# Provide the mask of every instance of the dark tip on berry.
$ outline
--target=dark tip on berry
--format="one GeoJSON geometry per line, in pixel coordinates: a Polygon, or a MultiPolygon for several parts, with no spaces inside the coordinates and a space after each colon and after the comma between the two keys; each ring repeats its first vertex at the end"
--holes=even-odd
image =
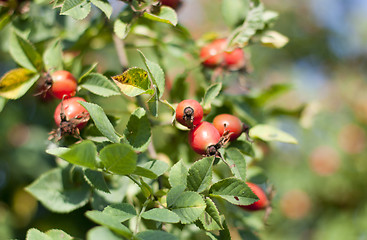
{"type": "Polygon", "coordinates": [[[213,156],[217,155],[218,151],[216,150],[218,150],[216,145],[210,145],[207,149],[207,155],[209,156],[213,156]]]}

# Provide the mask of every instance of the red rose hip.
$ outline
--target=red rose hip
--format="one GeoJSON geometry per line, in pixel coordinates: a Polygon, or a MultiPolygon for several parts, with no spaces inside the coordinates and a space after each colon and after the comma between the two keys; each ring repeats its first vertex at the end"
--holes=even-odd
{"type": "Polygon", "coordinates": [[[247,184],[258,198],[259,198],[259,200],[249,205],[241,205],[240,207],[247,210],[254,211],[258,210],[263,209],[269,205],[269,202],[267,197],[265,193],[260,186],[257,185],[253,183],[247,182],[247,184]]]}
{"type": "Polygon", "coordinates": [[[220,135],[218,131],[211,123],[204,121],[203,121],[193,129],[189,131],[189,143],[192,149],[199,154],[206,155],[215,155],[217,152],[217,146],[216,146],[220,140],[220,135]]]}
{"type": "Polygon", "coordinates": [[[60,99],[73,97],[76,93],[77,87],[77,81],[73,75],[69,72],[64,70],[59,70],[61,71],[56,71],[51,75],[52,79],[52,83],[51,90],[52,93],[55,97],[60,99]]]}
{"type": "Polygon", "coordinates": [[[185,100],[184,100],[179,103],[176,109],[176,120],[183,125],[187,127],[192,128],[200,123],[203,117],[203,109],[199,102],[195,100],[189,99],[185,100]]]}
{"type": "Polygon", "coordinates": [[[222,136],[225,131],[229,131],[230,133],[230,141],[232,141],[238,138],[241,134],[243,130],[243,125],[240,119],[237,117],[233,115],[229,114],[221,114],[216,116],[213,120],[213,124],[220,134],[222,136]]]}
{"type": "MultiPolygon", "coordinates": [[[[86,102],[83,98],[77,97],[73,97],[68,99],[64,99],[56,108],[54,114],[54,119],[57,126],[60,127],[61,119],[60,115],[61,109],[62,104],[63,106],[64,113],[65,115],[67,120],[73,119],[73,118],[81,116],[83,114],[89,115],[88,111],[77,101],[82,101],[86,102]]],[[[82,129],[86,124],[86,122],[82,122],[76,126],[77,128],[82,129]]]]}

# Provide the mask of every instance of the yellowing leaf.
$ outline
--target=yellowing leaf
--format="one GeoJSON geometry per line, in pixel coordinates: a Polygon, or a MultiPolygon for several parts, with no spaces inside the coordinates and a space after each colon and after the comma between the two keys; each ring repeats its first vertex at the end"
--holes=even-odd
{"type": "Polygon", "coordinates": [[[10,99],[15,99],[19,98],[25,94],[29,89],[37,80],[39,77],[39,75],[32,71],[24,68],[18,68],[12,70],[8,72],[1,78],[0,83],[0,96],[10,99]]]}
{"type": "Polygon", "coordinates": [[[138,95],[145,94],[150,94],[150,95],[154,94],[154,89],[151,88],[151,84],[148,78],[148,73],[144,69],[138,68],[130,68],[120,75],[114,76],[112,78],[117,85],[124,94],[130,97],[134,97],[138,95]]]}
{"type": "Polygon", "coordinates": [[[274,31],[266,31],[262,36],[260,40],[262,44],[263,45],[268,47],[277,48],[281,48],[287,44],[289,40],[286,36],[283,35],[278,32],[274,31]]]}

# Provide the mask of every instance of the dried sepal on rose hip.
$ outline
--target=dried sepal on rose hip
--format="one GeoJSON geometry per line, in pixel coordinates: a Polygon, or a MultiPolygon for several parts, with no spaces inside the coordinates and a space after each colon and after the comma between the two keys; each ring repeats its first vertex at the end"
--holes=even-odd
{"type": "Polygon", "coordinates": [[[82,98],[78,97],[72,97],[74,98],[63,99],[60,103],[56,108],[54,114],[54,119],[56,124],[58,128],[50,132],[49,140],[56,139],[57,142],[63,137],[68,135],[74,136],[73,137],[81,139],[80,134],[80,129],[84,128],[84,127],[89,120],[90,116],[88,112],[78,101],[86,101],[82,98]]]}
{"type": "Polygon", "coordinates": [[[203,117],[203,109],[199,102],[195,100],[191,99],[187,99],[182,101],[177,105],[176,110],[176,117],[175,115],[176,121],[177,121],[181,124],[191,129],[193,128],[200,123],[203,117]]]}
{"type": "Polygon", "coordinates": [[[55,97],[59,99],[68,98],[75,96],[77,89],[77,81],[75,77],[69,72],[65,70],[54,71],[51,75],[48,72],[43,75],[42,80],[43,80],[40,87],[39,91],[36,95],[41,95],[44,97],[49,93],[55,97]]]}

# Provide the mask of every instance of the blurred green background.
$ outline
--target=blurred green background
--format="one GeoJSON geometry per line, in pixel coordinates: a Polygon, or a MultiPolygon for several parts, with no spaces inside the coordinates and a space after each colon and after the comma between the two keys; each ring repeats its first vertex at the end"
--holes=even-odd
{"type": "MultiPolygon", "coordinates": [[[[273,142],[273,148],[259,164],[264,168],[270,182],[274,184],[276,193],[272,203],[273,209],[265,229],[258,234],[259,239],[330,239],[335,240],[356,239],[360,240],[367,239],[367,152],[366,148],[367,94],[367,1],[363,0],[263,0],[267,9],[278,11],[280,16],[275,25],[276,30],[289,37],[290,41],[286,47],[278,50],[256,46],[250,48],[252,63],[254,71],[247,77],[248,83],[261,89],[276,83],[289,83],[293,86],[292,90],[274,99],[267,108],[282,109],[284,114],[268,121],[290,133],[298,139],[299,145],[279,144],[273,142]]],[[[54,166],[53,158],[47,155],[44,151],[47,145],[47,132],[54,126],[48,119],[52,118],[52,113],[46,105],[41,105],[34,101],[28,101],[29,96],[16,101],[9,102],[0,114],[0,239],[23,238],[27,229],[36,226],[41,229],[60,228],[77,237],[83,237],[83,233],[93,225],[89,222],[79,223],[83,218],[84,208],[72,213],[71,221],[69,216],[50,213],[22,189],[39,175],[54,166]]],[[[178,13],[180,21],[191,31],[195,40],[210,31],[226,37],[230,31],[222,21],[219,0],[185,0],[178,13]]],[[[0,71],[1,75],[15,66],[2,47],[0,58],[0,71]]],[[[103,62],[113,69],[114,57],[103,62]]]]}

